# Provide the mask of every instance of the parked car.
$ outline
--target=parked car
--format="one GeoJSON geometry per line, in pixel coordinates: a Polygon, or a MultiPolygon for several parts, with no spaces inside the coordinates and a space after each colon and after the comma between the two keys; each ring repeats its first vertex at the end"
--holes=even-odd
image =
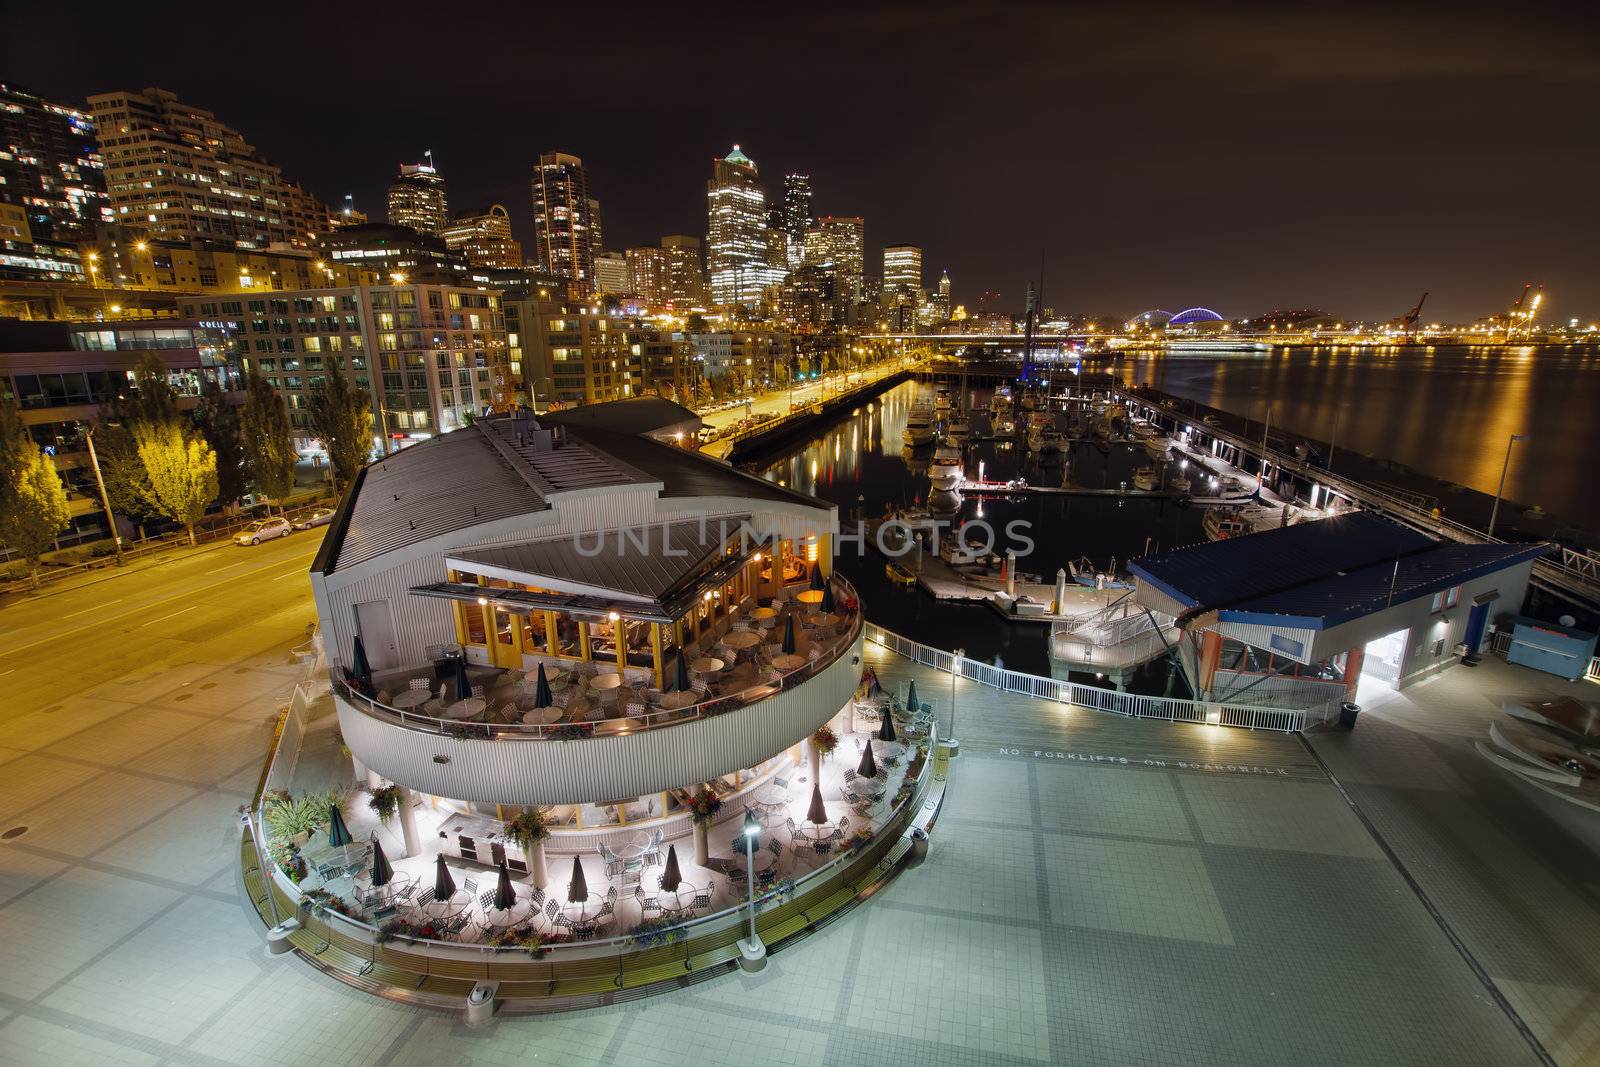
{"type": "Polygon", "coordinates": [[[278,517],[255,520],[233,537],[235,545],[256,545],[266,540],[287,536],[294,530],[286,518],[278,517]]]}
{"type": "Polygon", "coordinates": [[[293,525],[295,530],[308,530],[315,527],[325,525],[330,522],[334,514],[334,509],[329,507],[319,507],[297,520],[293,525]]]}

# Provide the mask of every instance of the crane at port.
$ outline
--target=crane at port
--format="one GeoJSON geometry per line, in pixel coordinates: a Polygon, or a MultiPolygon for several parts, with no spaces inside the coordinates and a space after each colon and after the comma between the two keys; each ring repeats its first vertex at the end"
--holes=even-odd
{"type": "Polygon", "coordinates": [[[1507,317],[1507,340],[1511,339],[1519,328],[1525,336],[1531,336],[1533,318],[1542,302],[1544,285],[1538,282],[1536,290],[1534,282],[1524,283],[1523,288],[1507,317]],[[1533,295],[1531,301],[1528,298],[1531,291],[1533,295]]]}
{"type": "Polygon", "coordinates": [[[1411,333],[1419,320],[1422,309],[1430,292],[1425,290],[1414,306],[1404,315],[1392,321],[1391,325],[1399,326],[1403,328],[1405,344],[1411,341],[1411,333]]]}

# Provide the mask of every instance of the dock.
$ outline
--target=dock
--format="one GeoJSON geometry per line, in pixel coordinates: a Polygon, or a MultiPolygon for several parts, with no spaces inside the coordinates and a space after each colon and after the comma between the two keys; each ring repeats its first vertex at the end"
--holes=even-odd
{"type": "Polygon", "coordinates": [[[1139,497],[1173,499],[1180,495],[1174,491],[1165,489],[1142,490],[1131,486],[1097,488],[1074,486],[1041,486],[1028,484],[1016,485],[1006,482],[973,479],[964,477],[957,490],[964,494],[969,493],[995,495],[1044,495],[1104,497],[1139,497]]]}

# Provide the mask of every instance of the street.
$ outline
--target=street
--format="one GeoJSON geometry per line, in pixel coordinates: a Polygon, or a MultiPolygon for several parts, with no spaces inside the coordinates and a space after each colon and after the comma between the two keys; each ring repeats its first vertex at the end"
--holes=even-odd
{"type": "Polygon", "coordinates": [[[742,403],[725,410],[703,414],[702,418],[706,426],[721,429],[753,414],[771,414],[780,418],[790,413],[792,405],[801,405],[820,399],[861,383],[885,376],[901,369],[900,362],[885,363],[860,371],[840,372],[798,385],[794,388],[778,390],[761,395],[748,406],[742,403]]]}

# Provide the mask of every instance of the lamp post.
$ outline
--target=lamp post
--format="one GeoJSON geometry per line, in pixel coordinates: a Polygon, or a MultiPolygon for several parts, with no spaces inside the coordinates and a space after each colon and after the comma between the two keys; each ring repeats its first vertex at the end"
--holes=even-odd
{"type": "Polygon", "coordinates": [[[754,886],[753,859],[756,840],[761,830],[761,826],[751,809],[747,809],[742,829],[743,847],[747,857],[747,882],[749,898],[749,938],[739,940],[742,967],[748,971],[759,970],[765,966],[766,949],[756,930],[756,911],[754,886]]]}
{"type": "Polygon", "coordinates": [[[954,650],[951,666],[951,707],[950,722],[945,740],[946,745],[953,750],[959,743],[955,736],[956,706],[956,681],[959,674],[960,664],[964,656],[964,649],[958,648],[954,650]]]}
{"type": "Polygon", "coordinates": [[[117,528],[94,445],[93,428],[88,428],[85,433],[90,459],[102,505],[106,515],[109,529],[113,540],[117,567],[122,567],[125,563],[120,533],[117,528]]]}
{"type": "Polygon", "coordinates": [[[1490,540],[1493,540],[1497,517],[1513,447],[1517,441],[1527,439],[1529,435],[1523,434],[1512,434],[1509,438],[1502,469],[1502,472],[1496,492],[1487,533],[1490,540]]]}

